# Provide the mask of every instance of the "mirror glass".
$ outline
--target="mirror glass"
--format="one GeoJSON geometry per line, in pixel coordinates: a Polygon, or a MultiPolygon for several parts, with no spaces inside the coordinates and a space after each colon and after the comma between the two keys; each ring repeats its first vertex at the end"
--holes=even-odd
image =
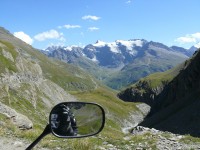
{"type": "Polygon", "coordinates": [[[103,109],[101,106],[94,103],[76,102],[64,102],[66,103],[61,103],[55,106],[52,110],[49,117],[50,121],[49,120],[51,127],[52,132],[55,136],[62,137],[77,137],[90,136],[94,135],[98,133],[103,129],[105,121],[105,114],[103,109]]]}

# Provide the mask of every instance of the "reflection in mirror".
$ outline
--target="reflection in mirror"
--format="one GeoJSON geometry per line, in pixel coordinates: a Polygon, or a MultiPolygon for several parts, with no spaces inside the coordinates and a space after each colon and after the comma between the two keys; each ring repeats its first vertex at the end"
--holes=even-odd
{"type": "Polygon", "coordinates": [[[105,115],[104,111],[102,107],[98,105],[93,103],[75,102],[64,102],[66,103],[61,103],[55,106],[52,110],[50,114],[50,122],[52,133],[57,136],[62,137],[78,137],[89,136],[94,135],[100,132],[103,128],[105,121],[105,115]]]}

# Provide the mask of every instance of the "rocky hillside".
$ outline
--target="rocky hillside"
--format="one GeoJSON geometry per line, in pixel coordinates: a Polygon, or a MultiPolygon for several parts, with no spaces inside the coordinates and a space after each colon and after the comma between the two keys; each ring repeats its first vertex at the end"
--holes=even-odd
{"type": "Polygon", "coordinates": [[[149,112],[150,107],[145,104],[137,103],[128,103],[117,99],[116,92],[105,86],[100,85],[96,80],[82,70],[74,66],[49,58],[42,54],[37,50],[18,39],[4,29],[0,27],[0,137],[0,149],[14,149],[18,150],[25,149],[34,139],[40,135],[46,125],[49,111],[53,105],[62,101],[70,101],[79,100],[89,102],[96,102],[103,106],[106,112],[106,125],[102,132],[97,136],[81,139],[66,140],[55,138],[50,135],[44,138],[35,148],[39,150],[56,149],[80,149],[85,150],[92,149],[162,149],[166,148],[171,149],[198,149],[198,143],[193,142],[189,144],[179,140],[189,141],[187,139],[191,142],[190,137],[179,136],[158,131],[154,129],[150,129],[141,127],[137,127],[131,131],[131,129],[139,124],[149,112]]]}
{"type": "Polygon", "coordinates": [[[147,104],[151,106],[153,106],[155,102],[155,98],[162,92],[164,88],[179,72],[179,71],[183,64],[182,64],[178,66],[165,72],[158,72],[150,75],[146,77],[142,78],[137,82],[124,90],[118,93],[118,97],[123,100],[125,101],[132,102],[142,102],[147,104]]]}
{"type": "Polygon", "coordinates": [[[107,43],[102,41],[98,41],[94,44],[90,44],[82,48],[74,46],[70,47],[58,47],[54,46],[48,48],[42,52],[51,57],[59,59],[65,62],[74,64],[86,70],[92,74],[98,79],[102,81],[110,87],[115,89],[119,89],[132,83],[135,82],[142,77],[144,77],[152,73],[160,71],[165,71],[171,68],[189,58],[195,49],[190,49],[188,50],[177,46],[169,47],[161,43],[151,41],[149,42],[145,40],[137,39],[125,41],[123,40],[117,40],[114,42],[107,43]]]}
{"type": "Polygon", "coordinates": [[[6,30],[0,27],[0,114],[6,116],[12,120],[19,128],[25,129],[29,129],[33,127],[33,122],[38,121],[39,124],[45,122],[49,111],[51,107],[60,102],[65,101],[73,101],[77,99],[65,91],[78,90],[82,91],[86,90],[93,89],[98,85],[89,75],[85,73],[81,70],[74,66],[68,65],[64,63],[50,59],[37,50],[28,45],[20,40],[16,38],[6,30]],[[40,116],[42,115],[46,115],[42,118],[40,116]]]}
{"type": "Polygon", "coordinates": [[[172,70],[160,75],[156,74],[155,78],[151,78],[155,75],[152,75],[140,81],[132,87],[126,90],[119,94],[122,99],[132,101],[142,101],[147,103],[152,106],[151,112],[147,118],[141,124],[142,126],[153,127],[160,130],[169,131],[174,133],[185,134],[189,134],[195,136],[200,136],[200,121],[199,116],[200,98],[199,94],[200,90],[200,51],[197,51],[191,59],[189,59],[184,63],[176,69],[172,70]],[[172,74],[171,78],[169,74],[172,74]],[[154,85],[149,84],[153,83],[154,85]],[[160,82],[156,81],[160,80],[160,82]]]}
{"type": "Polygon", "coordinates": [[[143,121],[142,125],[147,126],[153,126],[159,129],[163,130],[167,130],[175,133],[188,134],[195,136],[200,136],[200,121],[199,116],[200,98],[199,94],[200,90],[200,65],[199,61],[200,57],[200,52],[198,52],[192,59],[185,62],[184,68],[180,72],[164,89],[157,97],[156,102],[152,109],[152,116],[144,122],[143,121]]]}
{"type": "Polygon", "coordinates": [[[71,64],[68,64],[55,59],[49,58],[38,50],[23,42],[15,37],[3,28],[0,28],[0,137],[1,135],[0,143],[8,143],[0,147],[3,149],[15,149],[16,144],[23,149],[40,135],[48,121],[48,116],[51,108],[56,104],[63,101],[77,101],[95,102],[103,106],[106,112],[106,125],[102,133],[97,137],[80,140],[75,140],[67,142],[65,140],[56,138],[49,136],[45,137],[38,145],[37,149],[42,149],[41,147],[47,147],[50,149],[65,149],[67,146],[70,149],[95,149],[97,145],[101,145],[107,139],[111,139],[111,143],[117,139],[123,139],[124,134],[131,128],[135,126],[142,121],[144,117],[149,111],[149,107],[145,105],[129,104],[122,101],[116,96],[116,92],[105,86],[100,84],[90,75],[83,70],[71,64]]]}

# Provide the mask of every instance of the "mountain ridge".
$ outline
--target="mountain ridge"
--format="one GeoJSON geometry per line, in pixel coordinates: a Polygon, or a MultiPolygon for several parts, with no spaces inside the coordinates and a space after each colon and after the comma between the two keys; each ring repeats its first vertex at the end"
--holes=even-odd
{"type": "Polygon", "coordinates": [[[147,126],[153,126],[159,129],[166,130],[176,133],[187,134],[200,137],[200,132],[199,124],[200,126],[200,121],[198,117],[199,111],[199,103],[200,95],[199,97],[200,88],[200,84],[199,77],[200,73],[199,71],[200,65],[199,61],[200,55],[199,50],[191,59],[185,62],[184,67],[180,72],[165,88],[158,96],[156,105],[152,109],[152,116],[141,124],[147,126]],[[176,127],[172,126],[176,123],[176,127]],[[160,120],[159,122],[158,124],[158,120],[160,120]],[[173,124],[172,122],[173,119],[173,124]]]}
{"type": "Polygon", "coordinates": [[[188,50],[178,47],[169,47],[161,43],[151,41],[149,42],[143,39],[134,39],[126,41],[122,40],[117,40],[114,42],[107,43],[102,41],[98,41],[94,44],[89,44],[82,48],[80,47],[50,47],[43,51],[47,56],[59,59],[67,63],[71,63],[80,67],[91,73],[93,75],[108,86],[115,89],[120,89],[138,80],[143,77],[155,72],[165,71],[188,59],[195,50],[196,49],[192,49],[188,50]]]}
{"type": "Polygon", "coordinates": [[[155,128],[159,130],[172,132],[178,134],[189,134],[193,136],[200,137],[200,132],[199,124],[200,126],[200,121],[198,117],[200,104],[200,98],[199,94],[200,90],[200,82],[199,77],[200,73],[199,71],[200,65],[199,61],[200,57],[200,50],[197,50],[191,58],[187,60],[183,63],[175,68],[166,72],[153,74],[147,77],[142,79],[135,84],[118,94],[121,99],[128,101],[137,101],[146,103],[151,106],[151,110],[149,116],[139,125],[151,128],[155,128]]]}
{"type": "MultiPolygon", "coordinates": [[[[78,57],[83,56],[88,58],[95,62],[98,62],[100,66],[110,67],[114,67],[115,68],[117,64],[103,63],[101,59],[99,58],[97,53],[102,53],[102,51],[108,53],[112,53],[120,55],[122,54],[122,56],[118,58],[120,59],[124,59],[122,63],[125,65],[131,61],[133,60],[128,57],[130,57],[134,58],[137,54],[139,50],[134,48],[137,47],[143,47],[143,45],[146,49],[151,46],[158,47],[158,48],[173,52],[177,52],[180,54],[187,55],[185,56],[191,57],[194,52],[197,48],[193,47],[189,49],[181,48],[183,47],[173,46],[169,47],[161,43],[152,41],[148,42],[147,40],[141,39],[132,39],[127,41],[123,40],[117,40],[114,42],[109,42],[109,43],[98,40],[95,44],[89,44],[84,47],[74,46],[53,46],[49,47],[42,51],[51,57],[53,57],[52,52],[61,50],[66,51],[66,54],[71,55],[75,54],[75,57],[78,57]]],[[[68,62],[68,60],[65,61],[68,62]]]]}
{"type": "MultiPolygon", "coordinates": [[[[128,103],[121,100],[116,96],[117,92],[103,85],[82,69],[73,64],[67,64],[56,59],[47,57],[37,50],[18,39],[8,32],[1,28],[0,29],[0,125],[0,133],[2,137],[0,141],[2,149],[25,149],[31,141],[35,140],[42,132],[47,123],[49,110],[53,105],[63,101],[74,101],[78,100],[88,102],[94,102],[99,104],[105,109],[106,115],[106,124],[104,130],[100,133],[98,137],[74,140],[68,142],[49,136],[45,137],[42,142],[37,145],[34,149],[60,149],[67,147],[70,149],[109,149],[107,148],[122,149],[126,148],[129,149],[157,149],[170,148],[174,149],[179,148],[187,148],[189,149],[198,147],[198,143],[193,142],[189,144],[183,142],[179,143],[180,139],[185,141],[185,136],[177,136],[171,133],[159,132],[154,129],[142,128],[136,125],[142,121],[149,111],[150,107],[145,104],[137,103],[128,103]],[[134,132],[126,134],[135,126],[137,126],[134,132]],[[160,147],[160,141],[163,145],[160,147]],[[177,142],[180,144],[173,144],[177,142]],[[167,139],[167,144],[165,144],[167,139]]],[[[95,70],[95,64],[91,64],[88,60],[78,60],[80,65],[84,65],[88,63],[88,66],[94,67],[94,70],[102,74],[101,78],[106,72],[102,66],[102,71],[95,70]]],[[[106,68],[108,72],[110,68],[106,68]]]]}
{"type": "MultiPolygon", "coordinates": [[[[45,118],[39,118],[40,114],[45,114],[46,117],[47,112],[56,104],[60,102],[66,101],[74,101],[78,100],[67,91],[77,90],[78,91],[84,91],[97,88],[98,84],[91,76],[87,74],[82,70],[77,67],[49,58],[36,49],[15,37],[11,33],[5,29],[1,27],[0,30],[0,94],[1,102],[0,100],[1,109],[0,114],[2,113],[8,116],[13,118],[13,120],[17,121],[17,118],[25,119],[24,115],[27,115],[26,121],[23,121],[24,124],[19,126],[23,126],[28,129],[32,128],[29,124],[35,120],[36,117],[42,124],[45,118]],[[13,110],[17,110],[16,114],[13,110]],[[7,104],[7,107],[3,106],[7,104]],[[42,110],[37,112],[36,110],[42,110]]],[[[20,122],[22,120],[18,120],[20,122]]]]}
{"type": "Polygon", "coordinates": [[[142,121],[146,113],[143,113],[136,104],[128,104],[122,101],[116,96],[116,92],[101,83],[84,70],[72,64],[68,64],[59,60],[52,58],[50,58],[43,54],[38,50],[27,44],[14,36],[6,30],[0,27],[0,125],[0,133],[2,136],[10,136],[9,140],[22,138],[26,142],[35,140],[37,136],[41,134],[48,121],[50,111],[53,106],[64,101],[81,101],[98,103],[100,105],[105,109],[107,124],[101,134],[102,139],[87,139],[87,144],[78,144],[81,140],[75,140],[69,143],[67,143],[62,140],[51,137],[52,138],[47,137],[43,139],[46,142],[38,144],[44,147],[49,147],[52,149],[58,148],[58,141],[62,147],[68,146],[68,147],[77,149],[84,148],[88,149],[88,144],[91,149],[95,149],[97,140],[101,145],[107,137],[114,137],[114,139],[109,138],[112,142],[116,139],[122,139],[125,133],[123,132],[124,128],[127,130],[136,124],[142,121]],[[53,139],[54,143],[49,139],[53,139]]]}

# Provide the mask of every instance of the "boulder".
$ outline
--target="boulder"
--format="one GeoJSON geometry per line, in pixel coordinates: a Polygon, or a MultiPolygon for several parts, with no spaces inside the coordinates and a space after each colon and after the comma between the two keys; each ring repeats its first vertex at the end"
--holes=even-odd
{"type": "Polygon", "coordinates": [[[0,103],[0,113],[3,114],[9,118],[10,118],[10,119],[13,123],[14,124],[18,127],[23,130],[30,129],[33,127],[33,124],[31,120],[26,116],[17,112],[13,109],[8,106],[7,106],[2,103],[0,103]]]}

